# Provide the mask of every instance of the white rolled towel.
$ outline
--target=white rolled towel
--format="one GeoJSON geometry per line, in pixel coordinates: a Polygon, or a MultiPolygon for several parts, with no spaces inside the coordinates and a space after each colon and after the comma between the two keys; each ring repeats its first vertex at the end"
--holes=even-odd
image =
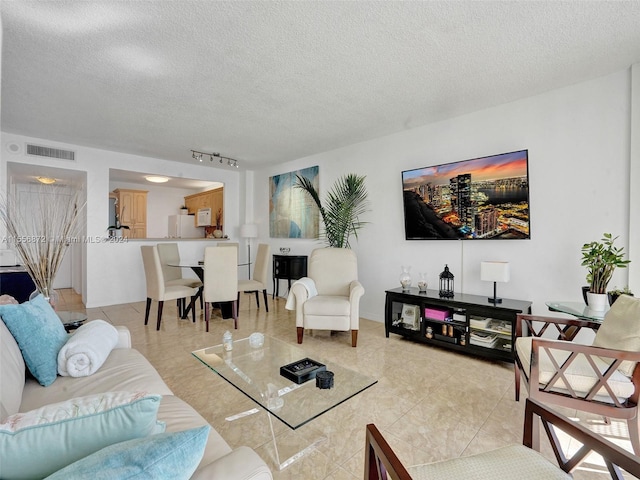
{"type": "Polygon", "coordinates": [[[104,320],[93,320],[79,327],[60,350],[58,354],[58,373],[63,376],[80,377],[92,375],[101,367],[118,341],[119,336],[116,328],[104,320]]]}
{"type": "MultiPolygon", "coordinates": [[[[306,277],[302,277],[293,283],[292,287],[297,284],[302,284],[305,288],[307,290],[308,298],[315,296],[318,294],[314,281],[310,278],[306,277]]],[[[285,305],[285,309],[292,310],[296,310],[295,301],[295,297],[292,293],[291,289],[288,294],[288,297],[285,305]]]]}

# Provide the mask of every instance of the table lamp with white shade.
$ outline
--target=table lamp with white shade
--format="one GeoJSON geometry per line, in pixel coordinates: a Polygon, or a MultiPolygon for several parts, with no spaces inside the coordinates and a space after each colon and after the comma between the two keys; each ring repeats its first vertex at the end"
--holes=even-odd
{"type": "Polygon", "coordinates": [[[251,278],[251,255],[250,251],[251,239],[258,237],[258,226],[255,224],[243,224],[240,228],[240,238],[247,238],[248,252],[248,262],[249,278],[251,278]]]}
{"type": "Polygon", "coordinates": [[[481,281],[490,281],[494,282],[494,290],[493,297],[489,297],[488,301],[495,304],[502,303],[502,298],[497,298],[496,285],[497,282],[508,282],[510,279],[510,267],[508,262],[488,261],[483,261],[481,264],[481,281]]]}

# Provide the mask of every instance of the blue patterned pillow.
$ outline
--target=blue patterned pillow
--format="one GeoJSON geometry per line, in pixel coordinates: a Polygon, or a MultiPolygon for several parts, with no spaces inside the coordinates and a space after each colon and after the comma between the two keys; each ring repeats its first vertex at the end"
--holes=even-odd
{"type": "Polygon", "coordinates": [[[41,294],[34,299],[18,305],[0,305],[0,316],[18,344],[27,368],[42,386],[49,386],[57,379],[57,356],[59,351],[65,343],[68,337],[63,325],[53,309],[41,294]]]}
{"type": "Polygon", "coordinates": [[[143,392],[106,392],[47,405],[29,412],[15,414],[5,419],[0,426],[0,478],[7,480],[24,480],[44,477],[106,447],[120,442],[164,432],[165,424],[157,421],[157,413],[162,397],[158,395],[150,395],[143,392]]]}
{"type": "Polygon", "coordinates": [[[185,431],[159,434],[123,442],[109,446],[64,468],[49,476],[44,480],[72,480],[76,479],[111,480],[115,478],[119,480],[166,479],[178,480],[190,478],[201,461],[208,438],[210,427],[208,425],[185,431]]]}

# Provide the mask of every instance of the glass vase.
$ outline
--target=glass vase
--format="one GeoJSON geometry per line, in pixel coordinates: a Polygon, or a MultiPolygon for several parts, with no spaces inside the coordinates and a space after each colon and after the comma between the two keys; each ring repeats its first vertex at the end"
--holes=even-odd
{"type": "Polygon", "coordinates": [[[423,272],[419,274],[418,284],[418,288],[420,293],[425,293],[427,289],[427,274],[423,272]]]}
{"type": "Polygon", "coordinates": [[[412,283],[412,279],[410,273],[411,267],[409,266],[401,266],[402,271],[399,278],[400,283],[403,291],[409,291],[412,283]]]}
{"type": "Polygon", "coordinates": [[[58,305],[59,299],[59,293],[55,289],[51,288],[43,288],[42,291],[39,289],[37,289],[30,294],[29,300],[32,300],[40,294],[42,294],[45,299],[51,306],[55,311],[58,305]]]}

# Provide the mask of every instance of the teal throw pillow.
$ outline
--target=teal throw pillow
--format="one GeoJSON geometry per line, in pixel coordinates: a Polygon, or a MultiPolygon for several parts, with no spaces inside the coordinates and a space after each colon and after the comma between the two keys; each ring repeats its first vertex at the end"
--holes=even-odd
{"type": "Polygon", "coordinates": [[[53,309],[41,294],[34,299],[18,305],[0,305],[0,316],[16,341],[22,353],[23,358],[28,369],[41,385],[49,386],[57,379],[57,357],[59,351],[65,343],[68,337],[63,325],[53,309]]]}
{"type": "Polygon", "coordinates": [[[159,434],[115,444],[105,448],[68,466],[48,477],[44,480],[78,480],[82,479],[101,480],[141,480],[170,479],[174,480],[189,479],[201,461],[207,441],[210,427],[207,425],[185,431],[159,434]]]}
{"type": "Polygon", "coordinates": [[[108,392],[73,399],[45,406],[28,412],[11,415],[0,424],[0,478],[4,480],[40,479],[109,445],[162,432],[166,424],[157,421],[157,413],[161,399],[161,395],[149,395],[143,392],[108,392]]]}

